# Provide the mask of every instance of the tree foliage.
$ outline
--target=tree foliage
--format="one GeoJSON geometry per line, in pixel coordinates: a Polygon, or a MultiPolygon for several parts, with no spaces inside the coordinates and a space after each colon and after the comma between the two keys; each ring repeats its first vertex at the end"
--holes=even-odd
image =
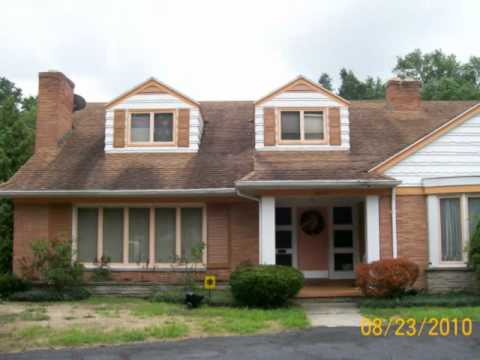
{"type": "Polygon", "coordinates": [[[341,84],[339,91],[340,96],[350,100],[375,99],[379,99],[384,98],[385,92],[385,85],[380,78],[375,79],[371,77],[369,77],[364,81],[359,80],[354,74],[352,70],[348,70],[343,67],[340,72],[341,84]]]}
{"type": "Polygon", "coordinates": [[[413,78],[422,81],[423,85],[422,90],[422,98],[425,100],[476,100],[480,99],[480,57],[471,56],[467,63],[461,63],[454,54],[446,54],[439,50],[428,53],[423,53],[419,48],[402,57],[398,57],[394,71],[400,78],[413,78]]]}
{"type": "Polygon", "coordinates": [[[321,85],[326,89],[331,91],[333,90],[332,81],[332,80],[329,74],[327,73],[322,73],[318,81],[320,85],[321,85]]]}
{"type": "MultiPolygon", "coordinates": [[[[11,82],[4,77],[0,77],[0,182],[6,182],[29,158],[33,152],[36,111],[36,99],[32,97],[22,98],[22,91],[11,82]]],[[[13,214],[11,201],[4,199],[0,201],[0,273],[11,272],[11,267],[12,240],[13,226],[13,214]]]]}

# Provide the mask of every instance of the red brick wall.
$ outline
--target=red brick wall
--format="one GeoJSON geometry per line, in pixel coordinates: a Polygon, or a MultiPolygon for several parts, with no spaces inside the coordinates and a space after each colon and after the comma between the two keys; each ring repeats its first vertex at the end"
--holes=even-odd
{"type": "Polygon", "coordinates": [[[390,258],[393,256],[392,247],[392,233],[391,210],[391,195],[381,195],[380,198],[380,258],[390,258]]]}
{"type": "Polygon", "coordinates": [[[35,152],[50,153],[56,151],[59,143],[67,132],[72,129],[73,95],[74,83],[63,74],[59,72],[43,72],[39,74],[39,87],[37,111],[36,138],[35,152]]]}
{"type": "MultiPolygon", "coordinates": [[[[258,262],[258,203],[207,203],[207,268],[209,273],[217,274],[219,280],[227,280],[231,270],[244,261],[258,262]]],[[[20,259],[31,257],[31,242],[37,239],[71,239],[72,227],[72,206],[67,204],[34,205],[24,204],[15,204],[14,247],[14,272],[21,276],[20,259]]],[[[144,281],[177,282],[182,273],[154,271],[127,271],[114,273],[114,279],[128,281],[144,281]]]]}
{"type": "Polygon", "coordinates": [[[406,258],[418,264],[421,271],[417,286],[423,288],[425,287],[425,270],[428,264],[428,242],[427,217],[426,198],[422,195],[414,195],[410,196],[397,196],[397,236],[398,256],[406,258]]]}

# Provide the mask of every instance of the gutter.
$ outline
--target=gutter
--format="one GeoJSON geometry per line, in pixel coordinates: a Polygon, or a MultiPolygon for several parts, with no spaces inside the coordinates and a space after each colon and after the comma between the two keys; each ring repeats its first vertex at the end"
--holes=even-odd
{"type": "Polygon", "coordinates": [[[110,197],[126,197],[137,196],[141,197],[160,196],[176,196],[180,197],[197,196],[215,196],[236,195],[235,188],[201,188],[197,189],[158,189],[136,190],[14,190],[10,191],[6,190],[0,190],[0,198],[42,197],[89,197],[93,196],[110,197]]]}
{"type": "Polygon", "coordinates": [[[236,184],[237,188],[262,189],[280,189],[325,188],[390,188],[399,185],[401,181],[385,179],[387,180],[280,180],[258,181],[237,181],[236,184]]]}

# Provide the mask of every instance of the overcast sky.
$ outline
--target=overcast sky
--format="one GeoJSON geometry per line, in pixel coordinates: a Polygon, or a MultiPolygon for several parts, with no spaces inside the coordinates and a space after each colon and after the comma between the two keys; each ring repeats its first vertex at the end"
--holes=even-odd
{"type": "Polygon", "coordinates": [[[341,0],[317,1],[248,1],[244,0],[230,1],[139,1],[105,0],[83,1],[14,0],[1,2],[0,7],[0,75],[14,82],[29,95],[35,95],[38,87],[38,71],[61,70],[75,82],[77,92],[90,101],[108,101],[149,77],[153,76],[197,100],[257,99],[301,73],[315,81],[323,71],[332,74],[338,87],[338,72],[343,67],[351,68],[361,79],[368,75],[390,78],[398,55],[403,55],[417,48],[428,51],[438,48],[454,53],[463,61],[474,55],[480,56],[480,1],[417,1],[346,1],[341,0]]]}

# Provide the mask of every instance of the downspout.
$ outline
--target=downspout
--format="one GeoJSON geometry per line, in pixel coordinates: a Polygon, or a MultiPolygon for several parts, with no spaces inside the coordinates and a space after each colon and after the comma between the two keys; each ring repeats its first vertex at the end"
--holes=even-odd
{"type": "Polygon", "coordinates": [[[392,252],[393,258],[397,258],[397,226],[396,205],[396,187],[392,187],[391,198],[391,208],[392,236],[392,252]]]}

